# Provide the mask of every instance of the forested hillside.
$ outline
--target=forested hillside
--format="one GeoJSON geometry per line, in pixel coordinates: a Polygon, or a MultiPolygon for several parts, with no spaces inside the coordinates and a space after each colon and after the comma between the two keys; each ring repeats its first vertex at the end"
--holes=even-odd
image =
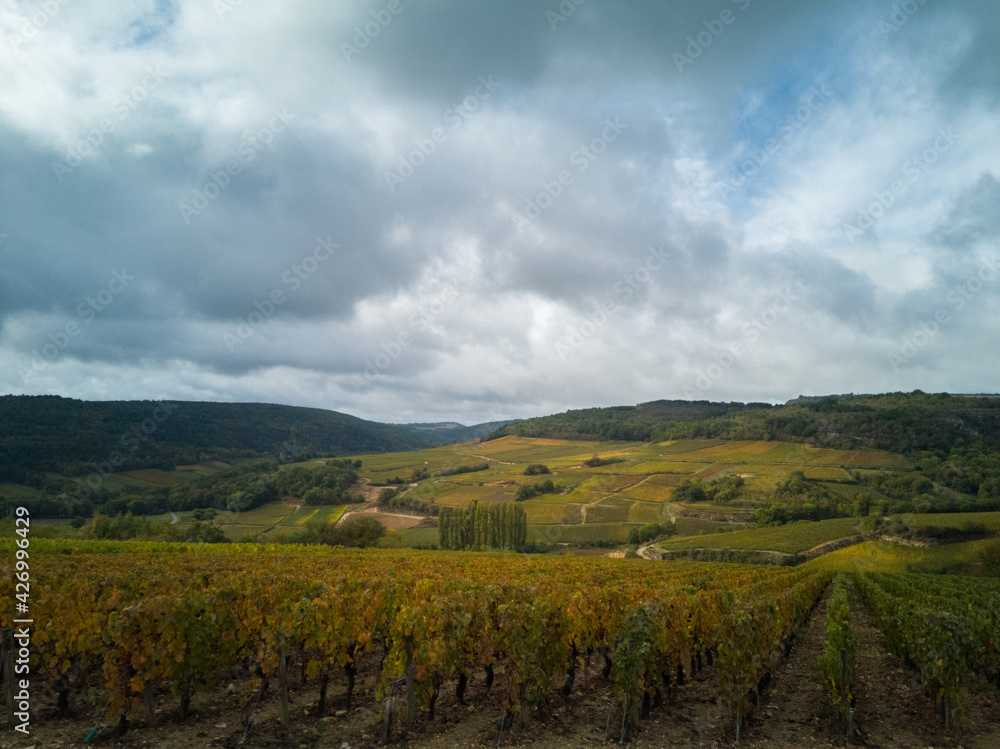
{"type": "Polygon", "coordinates": [[[368,421],[334,411],[268,404],[150,401],[91,402],[53,396],[1,396],[0,407],[0,481],[26,482],[40,472],[54,472],[72,476],[89,474],[95,465],[111,461],[114,472],[153,467],[170,469],[175,466],[209,460],[231,461],[264,456],[298,457],[344,455],[389,451],[403,451],[428,446],[433,440],[419,433],[368,421]]]}
{"type": "Polygon", "coordinates": [[[773,408],[769,403],[718,403],[706,401],[660,400],[637,405],[573,410],[554,415],[527,419],[503,426],[489,435],[488,439],[510,436],[600,440],[651,441],[662,438],[664,427],[669,424],[696,424],[726,417],[734,413],[749,411],[765,412],[773,408]]]}
{"type": "Polygon", "coordinates": [[[706,401],[657,401],[631,406],[577,410],[509,424],[493,433],[490,437],[509,436],[591,439],[656,440],[699,438],[807,442],[819,446],[841,449],[870,448],[906,453],[943,450],[948,451],[955,446],[978,444],[987,449],[1000,448],[1000,397],[913,393],[835,396],[811,398],[800,397],[781,406],[757,403],[713,403],[706,401]]]}

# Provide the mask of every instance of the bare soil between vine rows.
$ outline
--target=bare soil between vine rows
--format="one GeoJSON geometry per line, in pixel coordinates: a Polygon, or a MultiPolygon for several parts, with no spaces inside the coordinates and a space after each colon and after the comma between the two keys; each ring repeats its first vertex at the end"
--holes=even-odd
{"type": "MultiPolygon", "coordinates": [[[[156,725],[149,725],[140,712],[134,716],[124,734],[116,737],[107,726],[87,746],[121,749],[223,749],[281,747],[317,749],[366,749],[383,745],[375,698],[376,656],[361,658],[353,709],[346,710],[343,674],[337,672],[331,680],[325,717],[317,717],[318,685],[314,678],[301,685],[297,668],[291,668],[289,695],[292,733],[286,737],[280,728],[277,694],[272,687],[254,718],[250,734],[243,729],[238,686],[221,685],[216,692],[196,694],[188,720],[176,722],[177,699],[167,692],[156,699],[156,725]]],[[[856,644],[856,730],[853,745],[866,747],[1000,749],[1000,692],[990,685],[974,684],[969,691],[969,711],[962,737],[950,736],[934,711],[933,701],[922,694],[919,676],[887,650],[884,639],[856,592],[852,590],[851,613],[856,644]]],[[[529,728],[507,727],[498,738],[503,675],[487,691],[481,671],[470,678],[463,706],[455,699],[453,683],[444,685],[433,723],[423,710],[410,737],[394,735],[390,745],[431,749],[498,747],[545,749],[601,746],[618,742],[617,726],[611,724],[613,685],[602,677],[598,657],[585,672],[578,674],[573,694],[567,700],[555,689],[544,715],[532,714],[529,728]]],[[[823,645],[827,592],[764,691],[755,716],[744,727],[739,745],[752,749],[803,749],[847,746],[816,662],[823,645]]],[[[715,669],[706,665],[677,687],[675,699],[657,708],[635,728],[627,744],[634,747],[693,747],[711,749],[733,746],[734,731],[725,709],[716,698],[715,669]]],[[[80,745],[99,721],[96,712],[77,694],[67,718],[54,718],[54,703],[40,694],[33,708],[32,733],[27,737],[0,726],[0,746],[4,749],[56,749],[80,745]]]]}

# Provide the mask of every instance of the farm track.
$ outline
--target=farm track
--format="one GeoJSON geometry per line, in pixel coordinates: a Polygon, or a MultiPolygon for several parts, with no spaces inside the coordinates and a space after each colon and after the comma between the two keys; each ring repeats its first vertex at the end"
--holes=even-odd
{"type": "Polygon", "coordinates": [[[504,461],[496,458],[481,454],[472,453],[457,451],[453,451],[455,454],[468,456],[477,458],[481,458],[485,460],[505,465],[517,465],[520,464],[516,462],[504,461]]]}
{"type": "Polygon", "coordinates": [[[816,664],[823,648],[827,603],[833,587],[827,590],[818,606],[814,610],[806,627],[793,646],[789,656],[781,662],[773,677],[773,686],[764,693],[762,705],[754,719],[747,746],[753,749],[764,749],[768,747],[800,747],[804,749],[839,746],[837,723],[827,696],[822,676],[816,664]]]}

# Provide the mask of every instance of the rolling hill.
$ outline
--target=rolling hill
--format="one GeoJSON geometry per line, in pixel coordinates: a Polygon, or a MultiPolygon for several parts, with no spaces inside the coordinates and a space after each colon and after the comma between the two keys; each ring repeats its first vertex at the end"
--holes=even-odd
{"type": "Polygon", "coordinates": [[[504,426],[491,434],[491,438],[510,436],[573,439],[610,439],[647,441],[698,438],[806,442],[818,446],[842,449],[875,449],[906,453],[921,451],[950,451],[953,447],[976,444],[989,451],[1000,447],[1000,397],[929,394],[916,391],[909,393],[812,397],[801,396],[780,406],[757,403],[714,403],[706,401],[657,401],[630,406],[573,410],[560,414],[525,420],[504,426]]]}
{"type": "Polygon", "coordinates": [[[165,468],[208,460],[237,460],[268,455],[286,456],[339,455],[418,449],[441,443],[420,432],[372,422],[334,411],[271,404],[164,401],[120,401],[92,402],[54,396],[7,396],[0,397],[0,480],[19,482],[32,473],[53,472],[76,475],[92,470],[92,464],[114,459],[116,471],[146,468],[165,468]]]}

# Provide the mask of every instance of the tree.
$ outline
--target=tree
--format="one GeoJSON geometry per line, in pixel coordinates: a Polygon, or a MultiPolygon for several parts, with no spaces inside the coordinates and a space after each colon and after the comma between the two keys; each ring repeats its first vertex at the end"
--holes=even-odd
{"type": "Polygon", "coordinates": [[[252,506],[252,497],[248,492],[242,491],[238,491],[229,495],[226,504],[226,509],[231,512],[241,512],[248,509],[252,506]]]}
{"type": "Polygon", "coordinates": [[[329,545],[362,548],[375,546],[386,533],[385,526],[375,518],[362,515],[354,518],[338,526],[334,523],[328,523],[319,532],[319,540],[329,545]]]}

